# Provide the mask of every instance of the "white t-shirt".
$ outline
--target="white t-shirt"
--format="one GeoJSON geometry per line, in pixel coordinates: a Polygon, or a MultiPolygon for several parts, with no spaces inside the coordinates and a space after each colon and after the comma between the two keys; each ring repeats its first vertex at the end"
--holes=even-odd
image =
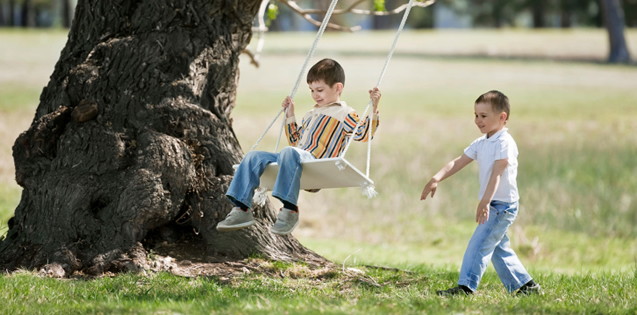
{"type": "Polygon", "coordinates": [[[508,158],[508,163],[500,179],[500,182],[494,194],[493,200],[508,202],[515,202],[519,200],[519,196],[516,182],[518,162],[517,158],[518,154],[518,148],[512,136],[507,132],[508,128],[504,128],[489,138],[485,135],[475,140],[464,150],[464,154],[472,159],[477,161],[479,168],[479,178],[480,186],[479,199],[481,200],[483,197],[490,179],[495,161],[508,158]]]}

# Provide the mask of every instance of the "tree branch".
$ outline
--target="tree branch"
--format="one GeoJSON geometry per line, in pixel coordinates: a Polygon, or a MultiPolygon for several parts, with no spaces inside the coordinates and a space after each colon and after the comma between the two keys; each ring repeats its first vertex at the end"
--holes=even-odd
{"type": "Polygon", "coordinates": [[[260,55],[254,53],[250,50],[246,48],[246,49],[243,50],[242,53],[248,55],[250,58],[250,63],[256,67],[257,68],[259,68],[258,56],[260,55]]]}
{"type": "Polygon", "coordinates": [[[246,47],[243,52],[249,56],[251,60],[251,64],[258,68],[259,66],[259,58],[263,48],[265,38],[264,35],[268,30],[265,23],[265,16],[269,0],[262,0],[260,6],[257,16],[257,27],[253,27],[252,30],[253,32],[257,32],[258,40],[257,46],[254,53],[246,47]]]}
{"type": "MultiPolygon", "coordinates": [[[[257,17],[258,27],[253,27],[253,32],[258,32],[259,40],[257,47],[253,54],[247,47],[243,52],[251,58],[251,63],[257,67],[259,66],[258,60],[262,50],[264,38],[264,33],[268,30],[264,22],[264,17],[269,0],[263,0],[257,17]]],[[[392,10],[384,11],[375,11],[355,8],[361,4],[369,0],[357,0],[348,7],[344,9],[338,9],[333,11],[332,15],[344,14],[349,13],[363,15],[385,16],[398,14],[406,10],[408,3],[404,4],[392,10]]],[[[285,5],[309,22],[318,27],[323,23],[313,18],[310,14],[325,14],[328,10],[320,9],[305,9],[299,6],[295,0],[276,0],[285,5]]],[[[351,27],[344,26],[333,23],[328,23],[327,27],[334,30],[350,32],[354,32],[362,29],[359,25],[351,27]]],[[[412,6],[419,7],[428,7],[435,3],[436,0],[428,0],[423,2],[415,1],[412,6]]]]}
{"type": "MultiPolygon", "coordinates": [[[[392,10],[386,11],[376,11],[361,9],[356,9],[355,7],[364,2],[367,2],[367,0],[359,0],[350,5],[347,9],[334,10],[332,14],[335,15],[349,13],[364,15],[384,16],[397,14],[403,12],[407,8],[408,4],[404,4],[392,10]]],[[[304,16],[310,14],[319,14],[326,13],[326,10],[320,9],[304,9],[298,6],[294,0],[276,0],[283,3],[292,8],[296,12],[304,16]],[[293,6],[296,8],[295,10],[293,6]]],[[[417,1],[413,3],[413,7],[427,7],[432,5],[436,0],[429,0],[422,2],[417,1]]]]}
{"type": "MultiPolygon", "coordinates": [[[[396,14],[403,12],[407,8],[408,4],[404,4],[394,9],[389,11],[376,11],[356,9],[352,8],[350,12],[356,14],[367,15],[384,16],[396,14]]],[[[429,1],[421,2],[417,1],[413,3],[413,7],[426,7],[430,6],[435,3],[435,0],[427,0],[429,1]]]]}
{"type": "MultiPolygon", "coordinates": [[[[318,27],[321,25],[321,22],[313,18],[312,18],[310,14],[317,14],[326,13],[326,10],[308,9],[304,9],[297,4],[296,1],[290,0],[277,0],[287,6],[295,12],[300,15],[309,22],[318,27]]],[[[327,28],[336,30],[352,32],[360,30],[361,26],[347,27],[332,23],[328,23],[327,28]]],[[[366,0],[358,0],[357,4],[366,0]]],[[[332,13],[332,14],[336,14],[336,10],[332,13]]]]}

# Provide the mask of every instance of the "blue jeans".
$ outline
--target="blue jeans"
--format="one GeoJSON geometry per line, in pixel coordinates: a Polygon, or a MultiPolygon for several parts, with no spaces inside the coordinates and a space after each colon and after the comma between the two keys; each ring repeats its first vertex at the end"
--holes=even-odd
{"type": "Polygon", "coordinates": [[[490,260],[491,261],[501,281],[509,292],[513,292],[518,289],[532,279],[523,266],[515,253],[510,247],[510,241],[507,235],[507,230],[517,216],[518,208],[518,202],[510,203],[495,200],[490,203],[489,218],[487,222],[477,227],[469,243],[464,256],[459,279],[458,284],[466,286],[475,291],[477,288],[490,260]]]}
{"type": "Polygon", "coordinates": [[[272,195],[282,201],[297,205],[300,187],[300,180],[302,172],[302,162],[316,159],[310,152],[294,147],[286,147],[278,153],[274,153],[261,151],[252,151],[247,154],[241,162],[227,191],[226,196],[236,205],[235,200],[251,208],[254,191],[260,184],[260,177],[269,163],[276,162],[279,164],[279,170],[272,193],[272,195]]]}

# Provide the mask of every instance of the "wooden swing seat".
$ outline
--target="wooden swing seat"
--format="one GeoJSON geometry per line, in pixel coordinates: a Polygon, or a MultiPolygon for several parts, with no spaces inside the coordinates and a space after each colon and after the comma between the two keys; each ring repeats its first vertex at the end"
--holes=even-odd
{"type": "MultiPolygon", "coordinates": [[[[318,159],[302,163],[303,170],[301,178],[300,189],[305,190],[353,187],[363,187],[373,185],[373,181],[342,157],[330,158],[318,159]],[[340,161],[345,166],[344,170],[340,170],[336,163],[340,161]]],[[[278,164],[275,162],[269,164],[266,168],[260,179],[260,186],[270,191],[273,189],[279,168],[278,164]]],[[[233,166],[237,170],[238,164],[233,166]]]]}

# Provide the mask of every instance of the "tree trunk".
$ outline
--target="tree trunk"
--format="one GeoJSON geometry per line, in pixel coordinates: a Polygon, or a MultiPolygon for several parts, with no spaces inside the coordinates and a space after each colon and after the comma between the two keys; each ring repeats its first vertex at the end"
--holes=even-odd
{"type": "Polygon", "coordinates": [[[546,27],[545,16],[545,0],[533,0],[532,3],[532,7],[533,27],[536,28],[542,28],[546,27]]]}
{"type": "Polygon", "coordinates": [[[503,24],[503,10],[504,4],[495,1],[493,9],[493,14],[494,24],[495,28],[502,28],[503,24]]]}
{"type": "Polygon", "coordinates": [[[33,0],[24,0],[22,13],[23,20],[22,18],[23,27],[31,28],[36,27],[36,12],[33,0]]]}
{"type": "Polygon", "coordinates": [[[62,0],[62,11],[61,13],[62,17],[61,22],[62,20],[62,27],[66,28],[70,28],[73,18],[73,8],[71,2],[71,0],[62,0]]]}
{"type": "Polygon", "coordinates": [[[563,28],[571,28],[572,24],[572,20],[571,15],[572,14],[570,10],[568,11],[564,10],[561,12],[560,27],[563,28]]]}
{"type": "Polygon", "coordinates": [[[13,148],[17,183],[23,187],[21,200],[10,223],[6,239],[0,243],[0,269],[24,268],[63,269],[63,276],[78,270],[91,274],[113,271],[139,270],[146,263],[147,249],[155,244],[177,242],[188,239],[197,244],[195,255],[211,259],[242,258],[255,254],[278,260],[324,259],[300,245],[292,236],[280,237],[268,232],[277,214],[271,205],[253,209],[258,222],[254,227],[235,232],[219,233],[214,229],[232,207],[224,195],[233,173],[232,165],[240,161],[243,154],[232,128],[230,113],[235,105],[239,56],[250,40],[252,23],[261,0],[224,1],[190,0],[129,1],[125,0],[84,0],[79,2],[69,37],[47,87],[43,90],[34,119],[29,129],[18,137],[13,148]]]}
{"type": "Polygon", "coordinates": [[[5,24],[5,19],[4,14],[5,16],[4,9],[4,1],[0,2],[0,26],[4,26],[5,24]]]}
{"type": "Polygon", "coordinates": [[[15,0],[9,0],[8,3],[8,17],[7,21],[8,26],[12,27],[15,26],[15,15],[14,17],[15,11],[15,0]]]}
{"type": "Polygon", "coordinates": [[[619,1],[620,0],[601,0],[601,5],[604,17],[604,21],[609,37],[610,50],[608,62],[613,63],[630,63],[631,59],[626,42],[624,34],[624,17],[623,10],[619,1]]]}

